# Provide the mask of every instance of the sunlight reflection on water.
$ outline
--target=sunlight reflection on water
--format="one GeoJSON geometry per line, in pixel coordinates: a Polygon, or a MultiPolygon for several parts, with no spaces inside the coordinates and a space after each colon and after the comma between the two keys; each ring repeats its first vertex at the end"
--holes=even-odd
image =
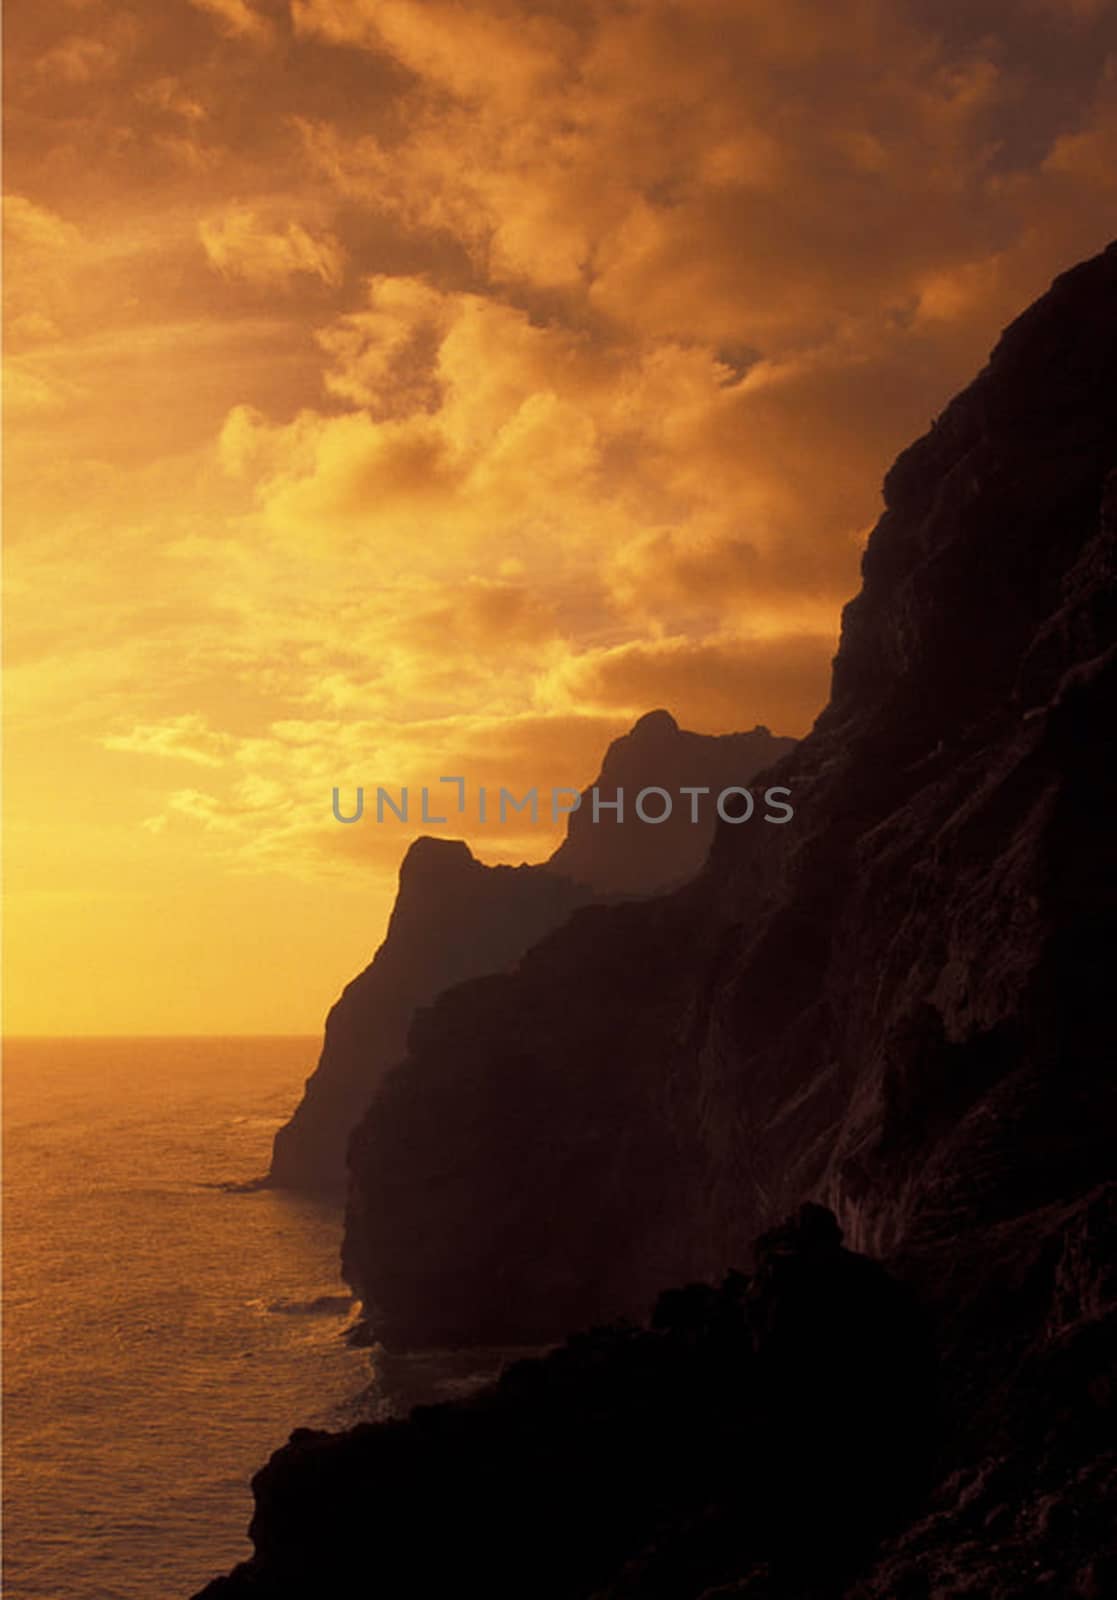
{"type": "Polygon", "coordinates": [[[296,1425],[343,1427],[377,1399],[370,1354],[347,1347],[340,1336],[354,1310],[337,1272],[341,1214],[325,1202],[266,1190],[233,1194],[221,1185],[265,1170],[273,1131],[293,1107],[317,1052],[316,1039],[10,1041],[5,1047],[5,1595],[14,1600],[133,1600],[190,1595],[206,1578],[249,1554],[250,1476],[296,1425]]]}

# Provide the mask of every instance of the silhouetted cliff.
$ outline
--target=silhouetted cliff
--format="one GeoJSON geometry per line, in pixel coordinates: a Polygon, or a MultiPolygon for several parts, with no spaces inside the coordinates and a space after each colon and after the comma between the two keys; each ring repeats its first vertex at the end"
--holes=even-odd
{"type": "MultiPolygon", "coordinates": [[[[670,713],[660,709],[643,715],[629,733],[610,744],[596,783],[603,801],[624,790],[625,818],[603,808],[595,822],[589,787],[582,793],[582,804],[569,818],[566,838],[550,858],[546,866],[592,888],[597,896],[644,895],[676,887],[693,877],[704,864],[714,834],[717,797],[723,789],[747,783],[793,749],[795,740],[773,736],[765,726],[747,732],[710,736],[679,729],[670,713]],[[671,796],[672,806],[664,820],[644,824],[633,820],[634,801],[644,785],[660,787],[671,796]],[[685,786],[706,786],[711,794],[692,799],[679,793],[685,786]]],[[[648,796],[646,813],[657,817],[664,801],[648,796]]]]}
{"type": "Polygon", "coordinates": [[[389,1342],[540,1337],[654,1308],[650,1330],[616,1322],[512,1369],[473,1400],[336,1436],[299,1432],[256,1479],[255,1559],[207,1591],[208,1600],[288,1600],[307,1593],[445,1594],[459,1588],[560,1600],[903,1600],[967,1594],[990,1600],[1099,1600],[1117,1591],[1117,1101],[1112,981],[1117,951],[1117,769],[1108,750],[1117,721],[1117,246],[1066,275],[1003,336],[988,367],[887,475],[886,508],[865,552],[862,593],[846,608],[830,703],[811,735],[764,780],[792,789],[795,822],[775,829],[725,824],[698,879],[654,901],[582,908],[509,971],[455,988],[417,1018],[405,1064],[389,1075],[355,1137],[346,1262],[389,1342]],[[807,1202],[788,1223],[763,1234],[751,1278],[737,1272],[752,1234],[807,1202]]]}
{"type": "Polygon", "coordinates": [[[346,1142],[383,1074],[402,1057],[413,1013],[447,988],[466,979],[504,970],[576,907],[595,899],[646,894],[683,882],[700,868],[713,837],[714,797],[699,805],[697,824],[680,802],[664,823],[643,823],[633,817],[633,801],[643,786],[707,785],[715,796],[723,786],[744,783],[793,747],[794,741],[772,736],[766,728],[714,737],[681,730],[668,712],[651,712],[609,747],[598,782],[604,800],[623,788],[628,806],[624,821],[604,808],[595,824],[587,788],[584,806],[570,815],[567,838],[545,865],[486,866],[474,858],[464,841],[426,836],[414,842],[401,865],[397,900],[384,941],[370,965],[348,985],[328,1016],[322,1055],[291,1120],[276,1133],[270,1181],[288,1187],[344,1191],[346,1142]]]}
{"type": "Polygon", "coordinates": [[[414,1408],[408,1417],[333,1434],[300,1428],[255,1477],[254,1557],[207,1586],[196,1600],[344,1600],[352,1594],[429,1597],[476,1591],[500,1600],[930,1600],[963,1593],[987,1600],[1108,1600],[1117,1571],[1117,1454],[1112,1445],[1117,1397],[1117,1184],[1088,1207],[1048,1219],[1062,1234],[1062,1250],[1041,1268],[1046,1240],[1016,1262],[1008,1305],[988,1294],[965,1360],[936,1361],[932,1327],[914,1295],[878,1264],[845,1248],[833,1213],[811,1203],[756,1241],[752,1273],[730,1272],[718,1287],[697,1283],[662,1294],[646,1329],[621,1322],[575,1335],[547,1355],[507,1366],[496,1383],[463,1401],[414,1408]],[[999,1344],[1004,1327],[1034,1330],[1024,1356],[999,1344]]]}
{"type": "Polygon", "coordinates": [[[428,837],[414,841],[401,864],[397,897],[385,938],[370,965],[348,985],[328,1016],[322,1054],[293,1117],[275,1134],[271,1181],[289,1187],[344,1191],[346,1179],[345,1156],[349,1134],[368,1103],[380,1076],[402,1057],[413,1012],[455,982],[505,967],[592,895],[590,890],[540,866],[487,866],[476,860],[465,841],[428,837]]]}
{"type": "Polygon", "coordinates": [[[1113,1002],[1114,786],[1108,747],[1114,718],[1114,522],[1117,507],[1117,249],[1065,275],[1003,336],[988,367],[887,474],[884,511],[864,554],[862,592],[846,609],[831,698],[812,733],[764,778],[791,789],[796,817],[786,826],[722,825],[702,874],[677,893],[645,903],[583,908],[509,971],[454,989],[416,1020],[405,1065],[389,1077],[354,1137],[345,1254],[346,1271],[389,1344],[545,1339],[615,1314],[642,1315],[664,1282],[717,1277],[742,1256],[752,1234],[810,1194],[831,1202],[854,1243],[875,1253],[965,1247],[955,1271],[979,1275],[999,1228],[1087,1192],[1114,1172],[1113,1002]]]}
{"type": "Polygon", "coordinates": [[[564,1600],[573,1596],[651,1596],[684,1600],[763,1561],[784,1579],[807,1582],[851,1571],[872,1542],[915,1504],[931,1459],[932,1361],[922,1321],[912,1298],[875,1263],[844,1249],[831,1213],[812,1206],[757,1243],[755,1272],[731,1274],[719,1288],[695,1285],[663,1295],[650,1328],[616,1325],[575,1336],[545,1357],[509,1365],[497,1384],[462,1402],[415,1408],[409,1420],[361,1426],[341,1436],[301,1429],[254,1479],[256,1559],[204,1590],[204,1600],[294,1600],[362,1594],[426,1598],[475,1591],[492,1600],[564,1600]]]}

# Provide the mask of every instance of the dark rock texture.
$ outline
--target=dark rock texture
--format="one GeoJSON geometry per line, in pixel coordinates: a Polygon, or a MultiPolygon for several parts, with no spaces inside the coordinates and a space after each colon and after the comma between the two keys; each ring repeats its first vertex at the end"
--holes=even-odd
{"type": "Polygon", "coordinates": [[[354,1137],[344,1264],[388,1344],[546,1339],[615,1315],[642,1316],[664,1283],[716,1278],[741,1257],[754,1233],[810,1195],[832,1204],[853,1243],[875,1254],[952,1255],[955,1289],[997,1266],[1000,1230],[1102,1183],[1114,1171],[1115,776],[1109,753],[1117,678],[1117,248],[1067,274],[1004,334],[988,367],[887,474],[883,515],[865,550],[863,590],[846,609],[830,702],[812,733],[764,778],[791,789],[796,815],[788,825],[723,824],[702,873],[679,892],[647,902],[585,908],[527,953],[516,969],[452,990],[417,1020],[404,1068],[390,1076],[354,1137]]]}
{"type": "MultiPolygon", "coordinates": [[[[795,741],[774,736],[762,725],[749,732],[712,736],[681,730],[670,713],[660,709],[643,715],[628,734],[611,743],[596,782],[602,802],[624,791],[624,818],[602,807],[595,823],[589,788],[582,792],[582,805],[569,818],[567,837],[547,862],[548,867],[591,887],[597,896],[648,894],[673,888],[691,879],[704,864],[714,832],[717,796],[723,789],[747,783],[793,749],[795,741]],[[635,800],[645,784],[667,790],[674,803],[663,821],[643,824],[633,820],[635,800]],[[678,793],[684,786],[706,786],[711,793],[694,798],[698,820],[694,823],[691,799],[678,793]]],[[[645,813],[656,817],[665,806],[662,798],[649,795],[644,802],[645,813]]],[[[755,798],[762,815],[760,791],[755,798]]]]}
{"type": "Polygon", "coordinates": [[[1006,1279],[985,1294],[973,1350],[937,1363],[932,1326],[915,1296],[875,1261],[844,1248],[834,1214],[812,1203],[755,1242],[753,1272],[664,1292],[646,1329],[619,1323],[574,1336],[546,1356],[506,1366],[497,1383],[463,1401],[415,1408],[407,1418],[331,1434],[301,1428],[255,1477],[254,1558],[206,1587],[196,1600],[340,1600],[354,1593],[389,1600],[476,1592],[500,1600],[944,1600],[965,1595],[987,1600],[1109,1600],[1117,1570],[1117,1282],[1117,1184],[1049,1216],[1026,1244],[1022,1229],[1004,1239],[1015,1292],[1008,1307],[995,1303],[1006,1279]],[[990,1343],[1008,1326],[1016,1338],[976,1359],[982,1329],[990,1343]]]}
{"type": "Polygon", "coordinates": [[[402,1057],[413,1014],[442,991],[466,979],[504,970],[547,932],[561,924],[575,907],[596,899],[648,894],[683,882],[700,869],[713,836],[715,794],[725,785],[745,783],[792,748],[795,741],[772,736],[766,728],[714,737],[682,730],[663,710],[649,713],[609,747],[598,783],[603,801],[623,788],[628,806],[623,823],[605,809],[595,825],[589,801],[569,818],[567,838],[545,865],[487,866],[476,860],[463,841],[426,836],[413,843],[401,865],[397,900],[384,941],[370,965],[348,985],[328,1016],[322,1055],[293,1116],[276,1134],[270,1177],[279,1186],[345,1192],[347,1140],[384,1073],[402,1057]],[[664,824],[646,824],[633,817],[633,801],[642,787],[653,784],[672,789],[681,784],[709,785],[714,794],[700,803],[698,823],[679,804],[664,824]]]}
{"type": "Polygon", "coordinates": [[[787,1581],[851,1571],[881,1533],[895,1526],[923,1488],[933,1445],[926,1397],[932,1390],[926,1333],[914,1301],[877,1264],[843,1249],[832,1214],[810,1207],[758,1243],[755,1273],[731,1275],[718,1290],[699,1284],[663,1296],[649,1330],[619,1324],[574,1337],[545,1357],[509,1365],[495,1385],[466,1401],[412,1410],[410,1420],[364,1425],[341,1436],[301,1429],[256,1477],[255,1560],[204,1590],[205,1600],[293,1600],[315,1595],[437,1596],[477,1592],[492,1600],[558,1600],[575,1595],[689,1597],[763,1559],[787,1581]],[[809,1516],[813,1538],[803,1539],[803,1513],[809,1516]]]}
{"type": "Polygon", "coordinates": [[[275,1135],[270,1181],[286,1187],[344,1191],[346,1145],[381,1076],[402,1057],[413,1013],[444,989],[465,978],[504,968],[591,895],[570,879],[540,867],[487,866],[476,860],[464,841],[423,836],[412,844],[401,864],[397,897],[385,938],[370,965],[348,985],[329,1013],[320,1061],[292,1118],[275,1135]]]}

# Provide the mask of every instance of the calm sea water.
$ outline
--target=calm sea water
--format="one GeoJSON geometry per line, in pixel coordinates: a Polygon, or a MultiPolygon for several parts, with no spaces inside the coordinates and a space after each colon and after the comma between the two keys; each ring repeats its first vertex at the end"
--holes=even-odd
{"type": "MultiPolygon", "coordinates": [[[[316,1039],[9,1041],[4,1055],[5,1357],[5,1504],[4,1595],[15,1600],[184,1600],[212,1575],[249,1555],[250,1475],[297,1425],[335,1427],[399,1406],[369,1353],[348,1348],[340,1336],[352,1312],[337,1271],[341,1215],[325,1203],[273,1192],[233,1193],[221,1185],[253,1178],[266,1170],[274,1128],[290,1113],[318,1051],[316,1039]]],[[[412,1370],[394,1379],[407,1400],[457,1387],[454,1372],[412,1370]]]]}

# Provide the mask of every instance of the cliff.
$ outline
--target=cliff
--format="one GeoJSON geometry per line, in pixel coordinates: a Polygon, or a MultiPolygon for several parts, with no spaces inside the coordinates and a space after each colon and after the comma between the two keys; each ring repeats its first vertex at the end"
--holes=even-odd
{"type": "Polygon", "coordinates": [[[204,1590],[204,1600],[302,1600],[311,1595],[437,1596],[475,1590],[492,1600],[562,1600],[573,1595],[686,1597],[763,1560],[804,1581],[852,1565],[870,1540],[914,1502],[927,1467],[929,1354],[918,1309],[878,1265],[843,1248],[833,1218],[816,1206],[758,1242],[756,1272],[732,1275],[718,1289],[693,1286],[664,1295],[649,1329],[615,1326],[576,1336],[546,1356],[509,1365],[496,1384],[465,1401],[414,1409],[409,1420],[358,1427],[341,1436],[301,1429],[256,1477],[255,1560],[204,1590]],[[812,1538],[803,1538],[803,1510],[809,1508],[812,1538]]]}
{"type": "Polygon", "coordinates": [[[573,1336],[552,1352],[507,1366],[496,1383],[470,1397],[335,1434],[301,1428],[255,1477],[254,1558],[206,1587],[196,1600],[338,1600],[350,1594],[433,1597],[475,1589],[497,1600],[929,1600],[929,1596],[980,1595],[985,1600],[1106,1600],[1117,1576],[1117,1454],[1113,1449],[1117,1304],[1113,1272],[1117,1185],[1067,1232],[1042,1323],[1022,1362],[989,1348],[975,1430],[974,1390],[955,1363],[938,1364],[928,1320],[915,1297],[877,1263],[844,1247],[833,1213],[811,1204],[755,1242],[752,1273],[731,1272],[718,1287],[694,1284],[661,1295],[648,1328],[619,1323],[573,1336]]]}
{"type": "Polygon", "coordinates": [[[344,1191],[346,1143],[383,1073],[402,1057],[413,1012],[455,982],[506,967],[592,893],[567,877],[535,866],[487,866],[476,860],[464,841],[422,836],[411,845],[401,865],[397,897],[384,941],[369,966],[347,986],[328,1015],[320,1060],[291,1119],[275,1133],[270,1181],[284,1187],[344,1191]]]}
{"type": "Polygon", "coordinates": [[[698,879],[656,900],[582,908],[509,971],[455,988],[417,1018],[405,1063],[389,1075],[355,1137],[346,1262],[389,1343],[540,1337],[598,1324],[471,1399],[335,1436],[300,1431],[256,1478],[255,1559],[206,1590],[207,1600],[290,1600],[305,1593],[439,1594],[473,1586],[497,1600],[914,1600],[974,1593],[992,1600],[1101,1600],[1117,1588],[1117,1162],[1113,977],[1117,938],[1116,770],[1108,752],[1117,711],[1117,246],[1063,276],[1001,339],[988,366],[887,476],[884,513],[865,550],[862,593],[846,608],[830,703],[811,734],[764,779],[791,788],[796,817],[784,828],[724,825],[698,879]]]}
{"type": "MultiPolygon", "coordinates": [[[[680,729],[668,712],[658,709],[640,718],[630,733],[611,743],[595,783],[604,802],[623,790],[626,797],[624,817],[603,808],[595,822],[590,787],[582,792],[582,804],[569,818],[566,837],[546,865],[591,888],[597,897],[644,896],[678,886],[693,877],[703,866],[714,834],[717,797],[723,789],[747,783],[793,749],[795,740],[773,736],[763,725],[748,732],[711,736],[680,729]],[[634,802],[643,785],[656,786],[671,795],[673,805],[663,820],[644,824],[634,819],[634,802]],[[690,798],[679,793],[685,786],[705,786],[711,793],[695,798],[697,822],[690,798]]],[[[665,806],[662,798],[647,797],[645,813],[656,817],[665,806]]]]}
{"type": "Polygon", "coordinates": [[[269,1180],[278,1186],[344,1193],[347,1140],[383,1075],[402,1057],[413,1014],[455,983],[505,969],[578,906],[594,900],[648,894],[683,882],[699,870],[711,844],[715,813],[712,798],[699,807],[697,824],[679,803],[665,823],[643,823],[633,816],[633,801],[643,786],[706,785],[716,794],[726,785],[744,783],[793,747],[793,740],[771,736],[766,728],[714,737],[681,730],[666,710],[649,713],[608,749],[597,783],[604,801],[623,788],[628,801],[624,820],[604,808],[595,824],[587,787],[582,807],[570,815],[566,838],[546,864],[488,867],[475,859],[463,841],[426,836],[414,842],[401,865],[397,898],[384,941],[370,965],[348,985],[328,1016],[320,1060],[291,1119],[276,1133],[269,1180]]]}
{"type": "Polygon", "coordinates": [[[975,1274],[1000,1231],[1097,1185],[1113,1172],[1112,1001],[1114,910],[1113,779],[1105,745],[1114,721],[1114,523],[1117,506],[1117,248],[1065,275],[1004,334],[988,366],[887,474],[884,512],[864,552],[862,592],[845,610],[830,702],[810,734],[764,778],[791,789],[796,815],[785,827],[723,824],[703,872],[679,892],[644,903],[586,907],[527,953],[517,968],[452,990],[416,1020],[403,1067],[389,1076],[353,1138],[345,1271],[389,1345],[544,1339],[616,1314],[642,1316],[664,1283],[716,1278],[743,1255],[752,1236],[809,1195],[832,1203],[853,1244],[879,1254],[965,1248],[975,1274]]]}

